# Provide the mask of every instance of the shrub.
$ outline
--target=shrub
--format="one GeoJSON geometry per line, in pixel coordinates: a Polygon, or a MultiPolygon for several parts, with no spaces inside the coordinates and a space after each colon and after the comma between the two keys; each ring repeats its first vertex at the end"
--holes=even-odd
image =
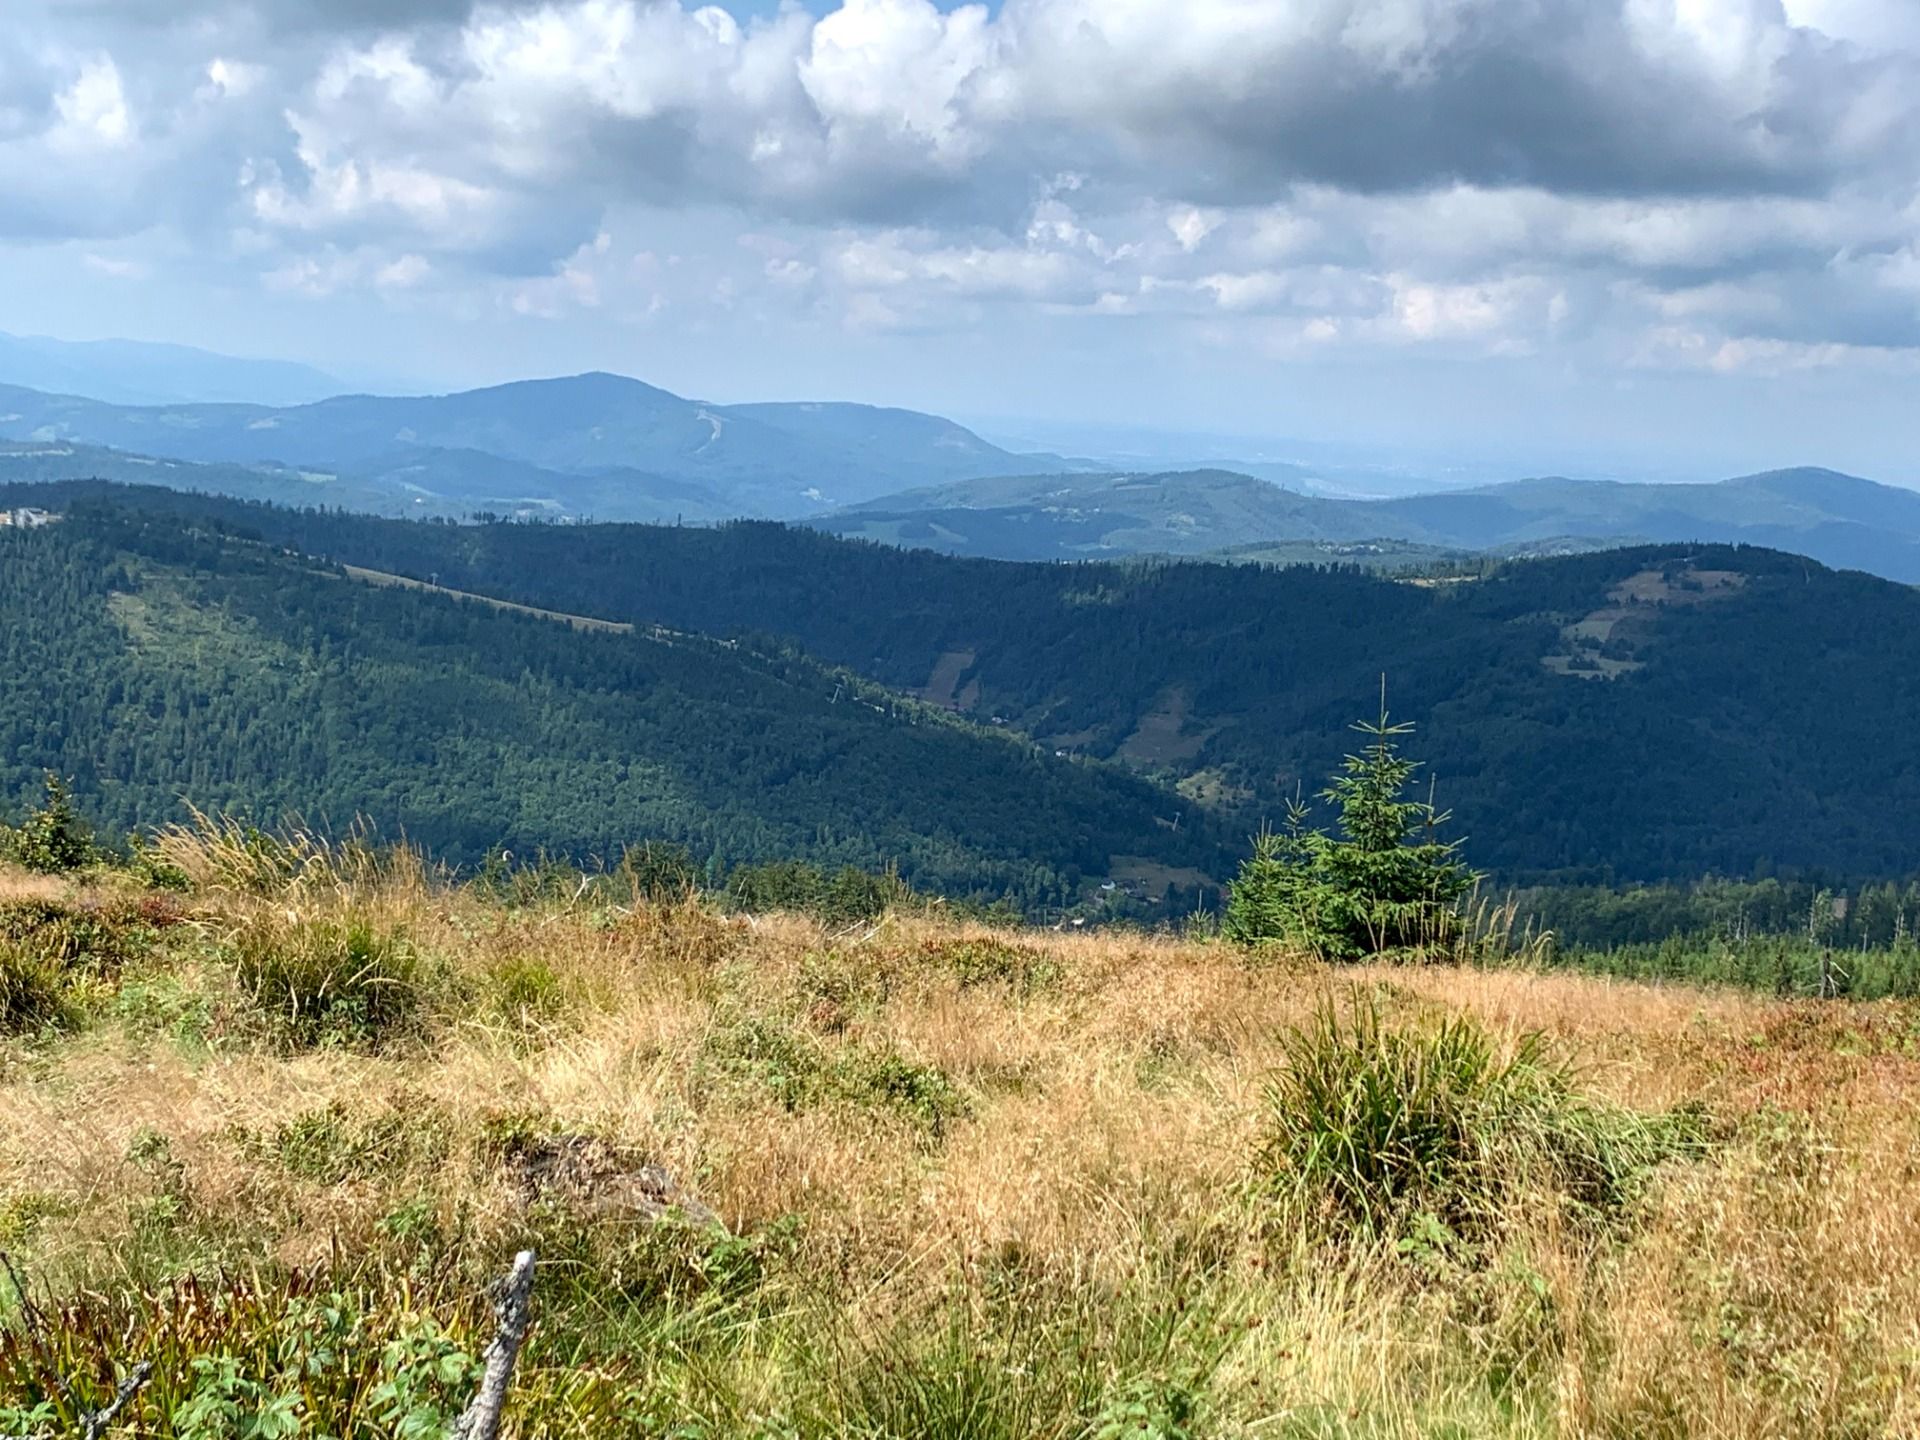
{"type": "Polygon", "coordinates": [[[115,974],[150,947],[156,930],[172,920],[148,916],[141,906],[71,905],[38,897],[0,901],[0,1033],[19,1033],[69,1021],[77,1015],[85,988],[115,974]]]}
{"type": "Polygon", "coordinates": [[[551,1021],[565,1012],[568,1006],[568,992],[564,980],[547,960],[537,955],[511,954],[490,965],[484,973],[484,1008],[493,1016],[513,1026],[532,1027],[551,1021]]]}
{"type": "Polygon", "coordinates": [[[856,1047],[828,1048],[806,1032],[760,1015],[741,1015],[717,1027],[708,1037],[706,1057],[721,1073],[771,1091],[785,1110],[797,1111],[830,1102],[894,1111],[919,1123],[936,1139],[944,1135],[949,1124],[969,1111],[966,1096],[940,1068],[911,1060],[890,1049],[856,1047]]]}
{"type": "Polygon", "coordinates": [[[27,944],[45,951],[64,965],[88,973],[113,974],[148,950],[157,931],[181,923],[178,913],[149,906],[145,902],[71,905],[38,897],[0,901],[0,940],[27,944]]]}
{"type": "Polygon", "coordinates": [[[167,892],[185,892],[191,888],[191,879],[184,869],[144,836],[136,833],[128,838],[128,873],[151,890],[167,892]]]}
{"type": "Polygon", "coordinates": [[[618,873],[631,889],[635,898],[654,904],[670,904],[686,901],[699,891],[701,876],[685,846],[667,842],[647,841],[627,848],[622,856],[618,873]]]}
{"type": "Polygon", "coordinates": [[[43,806],[7,837],[9,857],[26,869],[39,873],[56,874],[79,869],[98,858],[91,830],[77,812],[65,781],[49,771],[45,778],[45,800],[43,806]]]}
{"type": "Polygon", "coordinates": [[[1428,1249],[1484,1238],[1504,1224],[1509,1208],[1524,1197],[1546,1195],[1577,1220],[1602,1221],[1621,1216],[1659,1163],[1699,1149],[1701,1117],[1689,1111],[1649,1117],[1580,1095],[1569,1068],[1553,1059],[1539,1034],[1523,1036],[1505,1053],[1476,1021],[1460,1015],[1428,1027],[1397,1029],[1383,1024],[1375,1004],[1365,1001],[1344,1024],[1331,1005],[1286,1037],[1286,1065],[1268,1088],[1268,1132],[1258,1157],[1259,1175],[1303,1216],[1428,1249]]]}
{"type": "Polygon", "coordinates": [[[911,897],[911,890],[891,871],[874,874],[849,866],[830,872],[803,862],[781,862],[739,868],[730,877],[726,893],[737,907],[752,912],[791,910],[812,914],[829,923],[851,923],[875,918],[911,897]]]}
{"type": "Polygon", "coordinates": [[[329,1185],[376,1174],[390,1174],[410,1164],[440,1159],[446,1152],[445,1124],[439,1112],[429,1105],[413,1105],[406,1111],[395,1109],[372,1115],[356,1115],[337,1101],[301,1112],[264,1135],[241,1136],[245,1148],[274,1159],[290,1174],[329,1185]]]}
{"type": "Polygon", "coordinates": [[[243,926],[232,941],[238,979],[279,1040],[301,1048],[329,1044],[377,1045],[418,1026],[432,987],[433,970],[404,934],[383,929],[364,916],[313,918],[262,916],[243,926]]]}
{"type": "Polygon", "coordinates": [[[963,988],[992,984],[1005,985],[1018,995],[1027,996],[1050,990],[1060,982],[1060,966],[1052,956],[988,937],[951,941],[928,941],[925,947],[926,955],[954,976],[963,988]]]}

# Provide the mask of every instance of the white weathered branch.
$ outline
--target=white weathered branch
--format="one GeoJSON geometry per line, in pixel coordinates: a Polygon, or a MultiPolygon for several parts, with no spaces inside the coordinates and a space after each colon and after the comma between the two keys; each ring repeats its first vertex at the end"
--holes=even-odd
{"type": "Polygon", "coordinates": [[[484,1370],[479,1389],[450,1432],[449,1440],[496,1440],[516,1360],[531,1321],[530,1305],[536,1258],[535,1251],[520,1251],[496,1299],[495,1309],[498,1331],[484,1354],[484,1370]]]}

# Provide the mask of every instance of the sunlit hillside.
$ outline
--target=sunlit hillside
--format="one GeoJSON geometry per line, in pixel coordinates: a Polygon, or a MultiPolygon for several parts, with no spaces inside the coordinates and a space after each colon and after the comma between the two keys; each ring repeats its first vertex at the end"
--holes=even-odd
{"type": "Polygon", "coordinates": [[[68,1434],[145,1360],[154,1364],[110,1432],[138,1436],[438,1435],[468,1398],[492,1324],[484,1293],[522,1246],[537,1251],[533,1328],[508,1396],[508,1434],[599,1437],[1898,1436],[1920,1427],[1920,1013],[1910,1005],[1800,1002],[1510,970],[1366,966],[1335,970],[1202,938],[993,929],[920,905],[856,919],[757,913],[664,888],[648,875],[497,874],[458,888],[409,859],[207,830],[135,858],[155,889],[125,873],[0,878],[0,1242],[31,1301],[0,1303],[0,1433],[68,1434]]]}

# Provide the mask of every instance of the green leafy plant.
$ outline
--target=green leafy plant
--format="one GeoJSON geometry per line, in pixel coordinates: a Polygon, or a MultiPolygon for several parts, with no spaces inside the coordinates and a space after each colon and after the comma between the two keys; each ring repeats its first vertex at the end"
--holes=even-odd
{"type": "Polygon", "coordinates": [[[471,1306],[440,1315],[387,1287],[321,1287],[309,1273],[293,1272],[273,1279],[181,1280],[151,1292],[112,1298],[89,1293],[55,1304],[19,1294],[11,1317],[0,1323],[0,1434],[79,1434],[82,1417],[106,1405],[120,1380],[145,1361],[151,1374],[118,1418],[126,1433],[166,1440],[268,1440],[299,1435],[328,1435],[340,1440],[420,1440],[445,1433],[472,1390],[479,1371],[470,1340],[471,1306]]]}

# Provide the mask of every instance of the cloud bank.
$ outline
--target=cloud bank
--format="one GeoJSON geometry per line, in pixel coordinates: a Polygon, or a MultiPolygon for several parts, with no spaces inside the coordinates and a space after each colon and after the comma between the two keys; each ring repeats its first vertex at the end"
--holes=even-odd
{"type": "Polygon", "coordinates": [[[820,16],[793,5],[749,18],[676,0],[569,0],[542,4],[350,0],[26,0],[0,44],[0,245],[86,244],[95,275],[159,275],[188,264],[237,286],[552,322],[596,310],[639,322],[747,305],[855,332],[933,333],[989,326],[1009,312],[1113,327],[1144,316],[1265,357],[1418,351],[1511,357],[1575,352],[1625,370],[1769,371],[1906,361],[1920,346],[1920,14],[1910,0],[1036,0],[941,8],[927,0],[847,0],[820,16]]]}

